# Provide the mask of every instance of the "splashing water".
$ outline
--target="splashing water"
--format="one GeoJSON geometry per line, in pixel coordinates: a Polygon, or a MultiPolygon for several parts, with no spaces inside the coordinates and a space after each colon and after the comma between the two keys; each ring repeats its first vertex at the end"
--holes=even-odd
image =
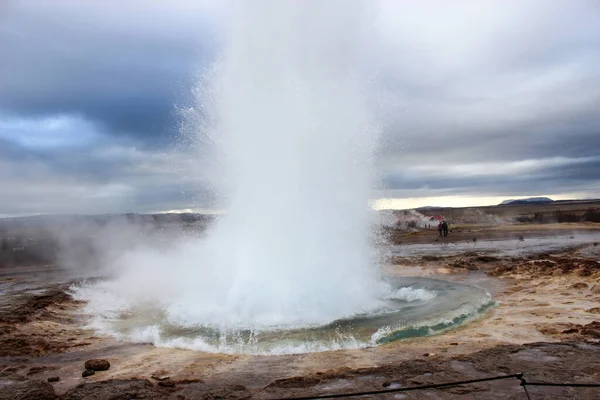
{"type": "MultiPolygon", "coordinates": [[[[228,48],[198,103],[214,105],[209,111],[215,126],[210,138],[218,155],[214,186],[219,189],[227,214],[214,230],[206,244],[207,251],[212,253],[203,267],[218,270],[211,293],[199,294],[190,288],[189,303],[209,302],[211,314],[215,302],[221,306],[217,320],[234,326],[281,325],[324,322],[372,306],[378,289],[373,269],[375,262],[369,242],[370,218],[368,203],[372,173],[371,154],[375,139],[361,95],[362,87],[353,67],[353,32],[359,21],[359,4],[309,2],[305,3],[262,1],[241,6],[228,48]]],[[[206,322],[206,313],[186,309],[184,318],[206,322]]]]}
{"type": "Polygon", "coordinates": [[[197,110],[206,113],[202,120],[212,122],[207,129],[199,129],[198,140],[205,145],[209,139],[217,160],[213,181],[226,212],[202,243],[185,243],[169,254],[133,253],[121,260],[122,270],[114,286],[123,285],[122,296],[132,301],[143,300],[164,302],[169,319],[185,324],[208,324],[227,328],[321,324],[377,306],[379,286],[375,270],[376,258],[370,243],[371,215],[368,203],[372,180],[372,153],[377,139],[362,97],[364,86],[354,68],[356,30],[360,22],[360,8],[357,2],[301,2],[258,1],[240,4],[226,50],[199,92],[197,110]],[[156,283],[147,278],[149,270],[161,277],[156,283]],[[138,284],[128,286],[129,278],[138,284]]]}
{"type": "MultiPolygon", "coordinates": [[[[196,131],[199,148],[217,156],[210,175],[226,214],[213,225],[205,239],[181,243],[169,251],[131,251],[118,261],[116,278],[76,289],[78,297],[88,301],[88,312],[98,316],[96,324],[123,319],[136,322],[137,330],[114,328],[132,337],[164,344],[165,328],[173,334],[189,328],[204,343],[191,348],[224,351],[224,346],[207,346],[206,342],[223,342],[240,333],[250,345],[261,333],[317,327],[368,313],[389,313],[390,301],[428,301],[436,297],[431,291],[393,288],[379,278],[376,253],[371,243],[372,212],[368,204],[373,182],[373,155],[378,136],[365,103],[365,84],[357,70],[357,37],[363,13],[360,3],[351,1],[255,1],[241,2],[227,48],[212,72],[201,83],[194,119],[203,121],[196,131]]],[[[344,337],[343,342],[355,346],[352,338],[344,337]]],[[[199,160],[199,168],[207,167],[199,160]]]]}

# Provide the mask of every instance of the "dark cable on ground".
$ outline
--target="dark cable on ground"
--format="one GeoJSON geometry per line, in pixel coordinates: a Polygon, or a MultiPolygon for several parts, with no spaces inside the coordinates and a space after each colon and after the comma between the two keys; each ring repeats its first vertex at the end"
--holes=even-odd
{"type": "Polygon", "coordinates": [[[523,388],[528,399],[532,400],[526,386],[541,386],[587,388],[600,388],[600,384],[588,383],[556,383],[534,382],[528,382],[524,377],[523,373],[514,374],[506,375],[477,379],[436,384],[409,387],[359,392],[335,394],[296,397],[280,398],[269,399],[271,400],[302,400],[325,399],[348,397],[354,397],[392,393],[411,391],[448,388],[458,386],[484,382],[515,378],[520,381],[520,386],[523,388]]]}
{"type": "Polygon", "coordinates": [[[312,396],[300,397],[282,398],[270,399],[273,400],[301,400],[324,399],[347,397],[353,397],[391,393],[409,391],[445,388],[469,384],[498,380],[513,378],[521,379],[522,374],[514,374],[510,375],[505,375],[493,377],[470,380],[447,383],[426,385],[409,387],[398,388],[381,390],[360,392],[337,394],[312,396]]]}
{"type": "Polygon", "coordinates": [[[528,400],[531,400],[531,398],[527,388],[527,382],[523,376],[523,374],[521,373],[517,375],[519,375],[520,385],[523,389],[525,393],[528,400]]]}

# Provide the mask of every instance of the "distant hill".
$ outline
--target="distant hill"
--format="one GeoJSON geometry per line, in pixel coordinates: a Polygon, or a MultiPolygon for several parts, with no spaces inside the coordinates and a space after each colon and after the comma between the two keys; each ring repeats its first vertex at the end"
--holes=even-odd
{"type": "Polygon", "coordinates": [[[555,201],[547,197],[530,197],[532,198],[520,199],[511,199],[502,201],[499,205],[516,205],[531,204],[548,203],[553,202],[555,201]]]}

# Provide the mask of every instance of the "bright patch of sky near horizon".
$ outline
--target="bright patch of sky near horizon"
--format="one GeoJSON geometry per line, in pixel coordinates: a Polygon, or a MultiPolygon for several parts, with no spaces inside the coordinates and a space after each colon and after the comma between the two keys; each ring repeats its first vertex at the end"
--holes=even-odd
{"type": "MultiPolygon", "coordinates": [[[[376,27],[357,47],[365,63],[359,67],[374,85],[369,100],[382,125],[384,138],[377,162],[383,181],[383,189],[372,195],[379,207],[458,206],[497,204],[507,198],[546,196],[554,198],[600,198],[600,71],[600,3],[588,0],[526,1],[441,1],[405,2],[382,0],[367,3],[371,12],[364,16],[376,27]]],[[[176,111],[187,106],[198,71],[211,65],[223,46],[230,8],[226,2],[181,0],[172,2],[131,0],[95,2],[22,0],[3,2],[0,6],[0,134],[0,215],[69,213],[144,212],[214,209],[214,200],[204,176],[187,172],[193,170],[177,136],[181,123],[176,111]]]]}

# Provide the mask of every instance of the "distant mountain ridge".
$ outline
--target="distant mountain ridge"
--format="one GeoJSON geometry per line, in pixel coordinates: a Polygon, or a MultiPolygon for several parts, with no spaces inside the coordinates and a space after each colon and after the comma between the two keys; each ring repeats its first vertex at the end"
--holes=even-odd
{"type": "Polygon", "coordinates": [[[532,198],[518,199],[510,199],[502,201],[499,205],[517,205],[522,204],[543,203],[548,203],[553,202],[555,201],[547,197],[530,197],[532,198]]]}

